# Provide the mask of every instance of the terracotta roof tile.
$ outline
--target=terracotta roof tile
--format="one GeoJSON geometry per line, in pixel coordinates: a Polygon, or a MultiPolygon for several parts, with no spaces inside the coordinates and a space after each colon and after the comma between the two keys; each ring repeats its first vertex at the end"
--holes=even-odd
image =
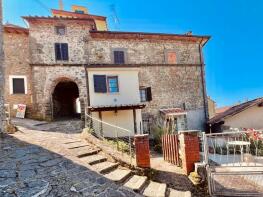
{"type": "Polygon", "coordinates": [[[214,124],[223,121],[226,117],[231,116],[232,116],[245,110],[248,108],[249,108],[256,105],[262,106],[263,104],[263,97],[248,101],[241,104],[233,106],[223,112],[218,114],[212,118],[208,121],[208,124],[214,124]]]}

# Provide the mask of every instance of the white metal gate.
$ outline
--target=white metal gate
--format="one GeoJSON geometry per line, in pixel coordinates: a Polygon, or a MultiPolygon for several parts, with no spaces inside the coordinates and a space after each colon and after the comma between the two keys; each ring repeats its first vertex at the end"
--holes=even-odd
{"type": "Polygon", "coordinates": [[[211,196],[263,196],[263,142],[262,144],[263,136],[263,131],[247,130],[245,131],[229,132],[206,134],[205,139],[204,148],[205,159],[207,166],[207,170],[209,190],[211,196]]]}

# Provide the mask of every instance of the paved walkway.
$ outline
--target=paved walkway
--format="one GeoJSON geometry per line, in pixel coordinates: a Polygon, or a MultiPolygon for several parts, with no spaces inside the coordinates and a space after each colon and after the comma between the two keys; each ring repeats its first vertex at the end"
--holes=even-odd
{"type": "Polygon", "coordinates": [[[99,174],[90,170],[90,166],[73,156],[70,151],[61,145],[61,144],[73,139],[79,139],[79,134],[69,134],[66,132],[50,132],[50,130],[46,131],[39,131],[20,128],[20,131],[12,135],[6,135],[4,139],[0,139],[0,197],[7,197],[19,196],[23,197],[34,196],[34,197],[41,196],[108,196],[110,197],[139,196],[139,195],[128,189],[118,185],[99,174]]]}

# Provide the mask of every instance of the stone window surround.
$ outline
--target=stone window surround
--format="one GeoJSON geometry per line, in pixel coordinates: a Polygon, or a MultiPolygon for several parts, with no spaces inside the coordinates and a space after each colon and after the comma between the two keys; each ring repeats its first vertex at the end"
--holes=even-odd
{"type": "Polygon", "coordinates": [[[164,49],[165,63],[165,64],[169,64],[168,61],[168,54],[169,52],[173,52],[176,53],[176,64],[178,61],[177,57],[178,59],[178,53],[176,49],[164,49]]]}
{"type": "Polygon", "coordinates": [[[110,51],[111,49],[110,54],[111,52],[110,56],[112,64],[116,64],[114,62],[114,51],[123,51],[124,53],[124,62],[125,60],[124,64],[127,64],[128,62],[128,54],[127,56],[128,52],[127,54],[128,49],[126,48],[111,48],[110,51]]]}
{"type": "Polygon", "coordinates": [[[13,79],[15,78],[24,79],[24,81],[25,93],[23,94],[27,94],[27,77],[24,75],[9,75],[9,88],[11,96],[13,93],[14,95],[13,90],[13,79]]]}
{"type": "Polygon", "coordinates": [[[68,63],[70,60],[70,46],[68,42],[57,42],[53,44],[54,49],[53,49],[55,52],[55,45],[56,43],[61,44],[67,44],[68,48],[68,60],[57,60],[56,57],[56,52],[54,53],[55,57],[53,58],[55,58],[55,62],[58,63],[62,64],[63,63],[68,63]]]}
{"type": "Polygon", "coordinates": [[[67,27],[63,24],[58,24],[54,26],[54,30],[56,35],[61,36],[65,36],[67,33],[67,27]],[[65,31],[64,34],[59,34],[57,30],[57,28],[61,28],[59,27],[64,27],[65,31]]]}

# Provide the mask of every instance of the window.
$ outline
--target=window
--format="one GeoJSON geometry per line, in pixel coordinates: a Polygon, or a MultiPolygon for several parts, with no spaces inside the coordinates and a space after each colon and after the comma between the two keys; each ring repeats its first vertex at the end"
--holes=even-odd
{"type": "Polygon", "coordinates": [[[107,92],[106,79],[106,75],[95,75],[93,76],[94,82],[94,91],[97,93],[105,93],[107,92]]]}
{"type": "Polygon", "coordinates": [[[150,119],[148,118],[143,118],[142,121],[143,129],[143,133],[146,134],[151,134],[151,126],[152,124],[150,119]]]}
{"type": "Polygon", "coordinates": [[[141,102],[151,101],[152,99],[151,87],[146,87],[148,88],[143,87],[141,88],[140,89],[140,96],[141,102]]]}
{"type": "Polygon", "coordinates": [[[171,64],[176,64],[177,60],[176,52],[174,51],[167,51],[166,54],[166,63],[171,64]]]}
{"type": "Polygon", "coordinates": [[[26,76],[9,76],[10,90],[10,94],[27,94],[27,83],[26,76]]]}
{"type": "Polygon", "coordinates": [[[141,102],[145,102],[146,100],[146,89],[140,89],[140,98],[141,102]]]}
{"type": "Polygon", "coordinates": [[[96,75],[93,75],[94,83],[94,91],[97,93],[105,93],[109,92],[110,93],[114,93],[119,92],[118,79],[118,77],[116,76],[97,75],[96,75]]]}
{"type": "Polygon", "coordinates": [[[107,78],[107,82],[108,92],[113,93],[119,92],[118,81],[118,77],[116,76],[108,76],[107,78]]]}
{"type": "Polygon", "coordinates": [[[113,51],[114,61],[115,64],[124,64],[125,62],[125,55],[124,51],[119,51],[115,50],[117,51],[113,51]]]}
{"type": "Polygon", "coordinates": [[[86,13],[82,10],[75,10],[75,13],[82,14],[86,13]]]}
{"type": "Polygon", "coordinates": [[[66,33],[66,27],[64,26],[56,26],[55,28],[57,36],[58,35],[65,35],[66,33]]]}
{"type": "Polygon", "coordinates": [[[68,56],[68,44],[66,43],[55,43],[55,52],[56,60],[59,60],[68,61],[69,57],[68,56]]]}

